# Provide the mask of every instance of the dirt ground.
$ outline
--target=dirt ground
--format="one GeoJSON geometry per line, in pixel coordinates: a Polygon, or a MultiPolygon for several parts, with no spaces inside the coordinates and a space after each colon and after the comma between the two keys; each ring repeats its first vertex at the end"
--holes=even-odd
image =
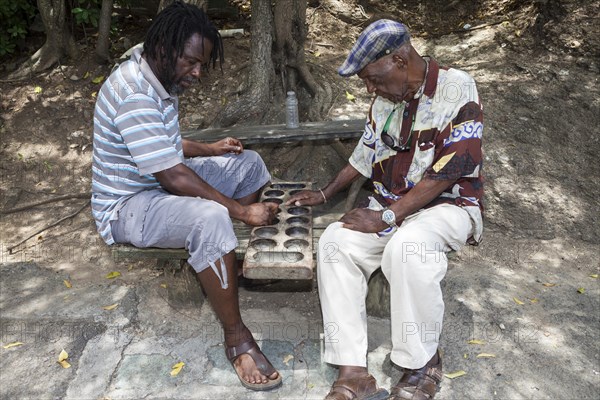
{"type": "MultiPolygon", "coordinates": [[[[533,2],[455,2],[405,0],[402,6],[373,0],[363,2],[367,13],[403,19],[412,29],[415,48],[422,54],[432,55],[442,64],[466,70],[476,79],[485,114],[484,144],[486,185],[484,242],[479,246],[466,248],[453,260],[445,282],[447,316],[443,339],[447,371],[466,370],[469,375],[449,381],[448,385],[467,385],[446,394],[466,393],[466,398],[594,398],[600,391],[600,262],[600,164],[596,156],[600,150],[598,77],[600,70],[600,1],[564,1],[544,15],[532,15],[533,2]],[[471,339],[484,339],[487,344],[475,349],[466,342],[471,339]],[[494,358],[476,358],[477,353],[494,353],[494,358]]],[[[0,81],[0,208],[5,210],[66,194],[87,193],[90,189],[92,121],[95,93],[101,85],[91,80],[109,74],[110,67],[98,67],[91,62],[90,49],[82,39],[82,58],[22,82],[0,81]]],[[[0,216],[0,261],[2,265],[36,264],[43,269],[91,284],[102,273],[126,267],[143,275],[148,265],[116,263],[96,233],[89,207],[70,219],[35,236],[9,253],[8,249],[41,228],[79,210],[87,200],[77,198],[0,216]]],[[[326,119],[363,118],[371,99],[358,78],[343,80],[332,73],[343,59],[362,27],[343,23],[322,8],[308,8],[310,30],[307,55],[314,72],[332,80],[337,98],[326,119]],[[352,102],[346,99],[346,90],[357,98],[352,102]]],[[[182,129],[205,128],[246,78],[249,36],[225,40],[223,75],[216,69],[182,97],[180,113],[182,129]]],[[[345,162],[326,145],[316,146],[309,161],[297,169],[300,144],[257,147],[275,177],[311,180],[323,186],[345,162]]],[[[140,40],[145,21],[131,21],[129,37],[118,42],[117,53],[140,40]]],[[[21,59],[16,58],[3,64],[3,76],[21,59]]],[[[230,26],[247,26],[247,20],[225,21],[230,26]]],[[[343,142],[350,152],[357,141],[343,142]]],[[[279,300],[284,303],[289,294],[281,292],[279,300]]],[[[260,294],[252,293],[252,301],[260,301],[260,294]]]]}

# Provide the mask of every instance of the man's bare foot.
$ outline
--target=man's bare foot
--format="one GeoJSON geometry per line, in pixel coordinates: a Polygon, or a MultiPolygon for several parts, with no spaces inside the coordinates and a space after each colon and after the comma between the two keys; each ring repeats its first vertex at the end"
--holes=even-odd
{"type": "Polygon", "coordinates": [[[246,327],[242,327],[241,337],[236,337],[232,334],[226,334],[226,356],[231,363],[243,386],[249,389],[260,391],[273,389],[281,385],[282,380],[280,375],[262,352],[246,327]]]}
{"type": "Polygon", "coordinates": [[[237,372],[240,377],[249,383],[260,383],[265,384],[272,380],[277,379],[279,375],[278,372],[274,372],[274,373],[268,376],[261,374],[256,365],[256,364],[251,356],[247,354],[242,354],[234,361],[233,365],[237,372]]]}

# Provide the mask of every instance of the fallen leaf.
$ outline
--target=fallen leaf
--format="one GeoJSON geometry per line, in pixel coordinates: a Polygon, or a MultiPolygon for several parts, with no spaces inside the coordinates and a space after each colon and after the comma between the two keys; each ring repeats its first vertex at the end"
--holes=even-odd
{"type": "Polygon", "coordinates": [[[88,71],[84,74],[83,79],[87,79],[90,75],[90,72],[88,71]]]}
{"type": "Polygon", "coordinates": [[[530,299],[530,302],[536,304],[534,303],[538,303],[539,300],[536,298],[532,298],[534,299],[530,299]]]}
{"type": "Polygon", "coordinates": [[[59,355],[58,362],[60,362],[66,360],[68,358],[68,354],[63,348],[59,355]]]}
{"type": "Polygon", "coordinates": [[[316,57],[318,57],[322,54],[318,51],[314,53],[315,58],[316,57]]]}
{"type": "Polygon", "coordinates": [[[108,273],[106,276],[107,279],[113,279],[117,277],[121,276],[121,273],[117,271],[115,271],[108,273]]]}
{"type": "Polygon", "coordinates": [[[104,80],[104,76],[102,75],[100,75],[98,76],[93,79],[92,78],[92,83],[96,84],[100,83],[104,80]]]}
{"type": "Polygon", "coordinates": [[[556,283],[543,283],[543,286],[548,287],[552,287],[556,286],[556,283]]]}
{"type": "Polygon", "coordinates": [[[598,274],[592,274],[588,276],[592,278],[594,279],[597,279],[598,278],[598,274]]]}
{"type": "Polygon", "coordinates": [[[43,236],[41,235],[39,235],[37,239],[39,241],[43,240],[43,236]]]}
{"type": "Polygon", "coordinates": [[[24,344],[23,342],[13,342],[6,345],[2,346],[4,349],[8,349],[12,347],[15,347],[20,346],[24,344]]]}
{"type": "Polygon", "coordinates": [[[518,299],[519,298],[513,297],[514,302],[518,304],[519,305],[524,305],[525,303],[518,299]]]}
{"type": "Polygon", "coordinates": [[[347,100],[354,102],[356,98],[354,98],[356,97],[347,91],[345,92],[347,100]]]}
{"type": "Polygon", "coordinates": [[[96,90],[95,93],[94,91],[91,95],[91,97],[96,98],[97,94],[96,90]]]}
{"type": "Polygon", "coordinates": [[[165,288],[167,288],[167,284],[166,283],[162,283],[161,285],[160,283],[160,287],[167,289],[165,288]]]}
{"type": "Polygon", "coordinates": [[[67,369],[71,367],[71,365],[68,361],[64,360],[57,362],[65,369],[67,369]]]}
{"type": "Polygon", "coordinates": [[[466,372],[463,370],[458,370],[460,371],[451,372],[453,373],[444,374],[444,376],[450,379],[454,379],[458,377],[466,375],[466,372]]]}
{"type": "Polygon", "coordinates": [[[468,354],[466,353],[464,353],[463,358],[466,359],[468,358],[468,354]]]}
{"type": "Polygon", "coordinates": [[[476,339],[472,339],[474,340],[470,340],[466,343],[471,344],[484,345],[485,343],[485,341],[476,339]]]}
{"type": "Polygon", "coordinates": [[[119,304],[117,303],[114,304],[106,306],[103,306],[102,309],[109,311],[113,310],[117,308],[119,304]]]}
{"type": "Polygon", "coordinates": [[[72,282],[71,284],[70,280],[66,279],[63,281],[65,286],[68,288],[72,288],[72,282]]]}
{"type": "Polygon", "coordinates": [[[42,93],[42,88],[40,86],[36,86],[34,89],[34,93],[38,94],[41,93],[42,93]]]}
{"type": "Polygon", "coordinates": [[[288,365],[289,361],[293,359],[294,357],[293,355],[289,354],[288,355],[284,357],[283,361],[286,366],[288,365]]]}
{"type": "Polygon", "coordinates": [[[310,383],[307,385],[308,389],[313,389],[315,386],[315,384],[311,383],[310,383]]]}
{"type": "Polygon", "coordinates": [[[170,373],[171,376],[176,376],[180,373],[182,369],[185,364],[183,362],[179,362],[172,366],[172,369],[170,373]]]}
{"type": "Polygon", "coordinates": [[[495,358],[496,356],[495,354],[487,353],[481,353],[477,355],[476,358],[495,358]]]}
{"type": "Polygon", "coordinates": [[[585,292],[585,288],[582,287],[578,289],[577,292],[581,294],[584,294],[585,292]]]}

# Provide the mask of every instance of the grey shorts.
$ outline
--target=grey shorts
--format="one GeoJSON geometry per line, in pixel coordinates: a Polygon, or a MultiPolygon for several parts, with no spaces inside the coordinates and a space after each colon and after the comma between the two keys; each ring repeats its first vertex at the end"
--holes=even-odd
{"type": "MultiPolygon", "coordinates": [[[[127,199],[119,208],[117,219],[111,222],[112,235],[117,243],[130,243],[137,247],[186,248],[190,254],[188,261],[198,273],[210,266],[214,268],[214,263],[235,248],[238,244],[228,210],[217,202],[199,198],[173,195],[161,189],[154,189],[141,192],[127,199]]],[[[235,199],[244,197],[257,191],[271,179],[263,161],[255,151],[246,150],[241,154],[216,157],[199,157],[186,160],[185,164],[196,172],[202,179],[226,196],[235,199]]]]}

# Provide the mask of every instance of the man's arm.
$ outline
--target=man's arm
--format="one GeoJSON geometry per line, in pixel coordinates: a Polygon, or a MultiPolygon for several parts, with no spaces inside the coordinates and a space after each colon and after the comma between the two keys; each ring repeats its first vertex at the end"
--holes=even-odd
{"type": "Polygon", "coordinates": [[[164,189],[173,194],[182,196],[199,197],[206,199],[215,201],[227,208],[231,217],[239,220],[254,226],[269,224],[277,211],[277,205],[273,203],[257,203],[243,206],[236,201],[225,196],[205,182],[193,171],[182,163],[175,166],[153,174],[164,189]]]}
{"type": "Polygon", "coordinates": [[[229,153],[240,154],[243,150],[243,144],[237,139],[229,137],[216,142],[208,144],[187,139],[182,139],[182,144],[184,157],[213,156],[217,156],[229,153]]]}
{"type": "Polygon", "coordinates": [[[290,198],[286,203],[286,205],[294,204],[298,206],[303,205],[316,205],[324,203],[326,199],[330,199],[337,193],[345,188],[349,185],[361,175],[349,162],[336,176],[333,180],[328,183],[322,190],[302,191],[290,198]]]}
{"type": "MultiPolygon", "coordinates": [[[[396,214],[396,223],[399,225],[407,217],[425,206],[438,197],[443,191],[456,182],[455,180],[436,180],[425,177],[417,184],[405,195],[388,207],[396,214]]],[[[382,211],[376,211],[364,208],[352,209],[339,220],[344,223],[345,228],[367,233],[376,233],[385,229],[389,226],[381,220],[382,211]]]]}

